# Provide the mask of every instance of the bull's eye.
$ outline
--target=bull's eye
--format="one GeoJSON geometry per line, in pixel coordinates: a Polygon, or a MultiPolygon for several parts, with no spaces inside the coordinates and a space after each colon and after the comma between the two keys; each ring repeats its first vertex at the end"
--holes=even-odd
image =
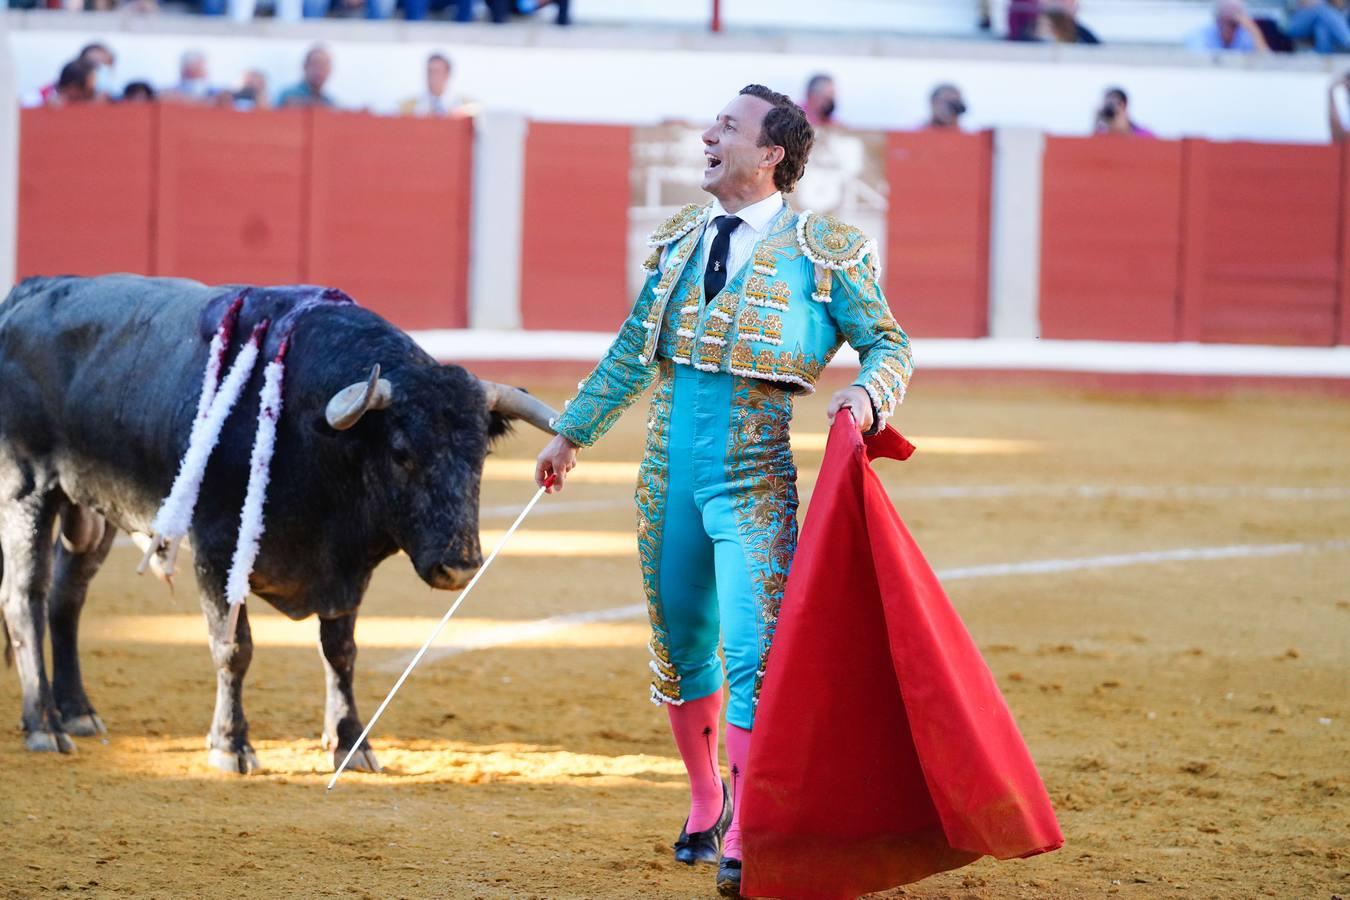
{"type": "Polygon", "coordinates": [[[391,459],[397,465],[405,469],[410,470],[415,469],[415,462],[410,452],[406,448],[399,446],[391,447],[391,459]]]}

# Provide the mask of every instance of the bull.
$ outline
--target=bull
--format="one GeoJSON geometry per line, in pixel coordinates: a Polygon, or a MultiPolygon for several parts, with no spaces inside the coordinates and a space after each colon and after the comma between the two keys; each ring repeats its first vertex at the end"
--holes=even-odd
{"type": "MultiPolygon", "coordinates": [[[[488,446],[518,419],[546,430],[553,410],[521,391],[480,380],[459,366],[438,364],[404,332],[337,292],[313,287],[210,287],[190,280],[112,275],[28,279],[14,288],[0,307],[0,606],[23,692],[22,725],[29,750],[72,751],[71,735],[97,735],[105,729],[84,689],[79,665],[78,624],[90,581],[109,553],[116,532],[149,533],[188,444],[211,338],[228,307],[239,315],[229,359],[257,324],[270,321],[261,355],[267,359],[289,337],[282,407],[265,511],[265,533],[249,582],[250,590],[293,620],[317,615],[327,681],[323,742],[340,760],[363,732],[353,695],[356,615],[375,566],[399,550],[407,554],[420,578],[436,589],[461,589],[482,562],[477,526],[481,473],[488,446]],[[53,677],[46,678],[42,632],[50,623],[53,677]]],[[[227,633],[226,579],[240,526],[262,378],[259,366],[220,433],[187,535],[217,677],[216,708],[207,741],[211,766],[244,775],[259,768],[242,705],[242,684],[254,651],[247,616],[242,609],[235,632],[227,633]]],[[[354,755],[353,768],[379,771],[368,743],[354,755]]]]}

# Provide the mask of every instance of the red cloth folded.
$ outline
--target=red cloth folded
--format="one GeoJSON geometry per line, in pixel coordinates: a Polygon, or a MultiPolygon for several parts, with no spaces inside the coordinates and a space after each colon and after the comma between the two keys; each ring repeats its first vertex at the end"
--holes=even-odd
{"type": "Polygon", "coordinates": [[[1040,777],[992,675],[933,572],[897,514],[869,462],[878,456],[906,460],[915,448],[890,427],[865,442],[848,416],[836,418],[790,575],[761,694],[743,797],[744,896],[835,899],[881,890],[971,863],[985,854],[1006,860],[1056,850],[1064,840],[1040,777]]]}

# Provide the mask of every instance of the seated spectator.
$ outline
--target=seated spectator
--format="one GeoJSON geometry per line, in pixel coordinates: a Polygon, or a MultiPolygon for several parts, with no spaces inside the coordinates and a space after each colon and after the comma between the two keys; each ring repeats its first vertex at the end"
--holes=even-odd
{"type": "Polygon", "coordinates": [[[953,84],[943,83],[936,86],[930,94],[930,118],[925,127],[932,129],[940,129],[957,131],[961,130],[959,119],[967,110],[960,89],[953,84]]]}
{"type": "MultiPolygon", "coordinates": [[[[111,99],[115,94],[115,57],[107,46],[96,41],[83,47],[75,60],[88,63],[95,74],[95,83],[96,99],[111,99]]],[[[21,106],[30,107],[49,105],[56,95],[58,85],[54,82],[43,86],[36,91],[25,94],[20,100],[21,106]]]]}
{"type": "Polygon", "coordinates": [[[1329,117],[1332,143],[1337,144],[1346,142],[1350,133],[1340,112],[1337,100],[1337,94],[1343,92],[1350,98],[1350,72],[1345,72],[1332,81],[1329,91],[1329,117]]]}
{"type": "Polygon", "coordinates": [[[1157,137],[1151,131],[1140,126],[1131,119],[1128,106],[1128,98],[1124,90],[1114,86],[1106,91],[1102,106],[1098,111],[1094,126],[1094,132],[1099,135],[1114,134],[1150,138],[1157,137]]]}
{"type": "MultiPolygon", "coordinates": [[[[509,19],[510,14],[528,15],[538,11],[547,5],[556,4],[558,11],[555,21],[557,25],[565,26],[570,24],[570,0],[486,0],[491,21],[499,24],[506,23],[509,19]]],[[[472,22],[475,18],[474,8],[476,0],[456,0],[456,22],[472,22]]],[[[427,0],[413,0],[425,4],[427,0]]]]}
{"type": "Polygon", "coordinates": [[[1094,33],[1080,23],[1077,18],[1078,8],[1078,0],[1042,0],[1036,34],[1041,40],[1058,43],[1100,44],[1100,41],[1094,33]]]}
{"type": "Polygon", "coordinates": [[[1040,5],[1039,0],[1008,0],[1008,31],[1007,36],[1010,41],[1030,41],[1036,39],[1036,31],[1040,16],[1040,5]]]}
{"type": "Polygon", "coordinates": [[[451,61],[442,53],[433,53],[426,61],[426,91],[419,96],[407,99],[400,104],[399,110],[402,115],[439,117],[472,115],[474,108],[462,98],[448,92],[452,70],[451,61]]]}
{"type": "Polygon", "coordinates": [[[1265,53],[1269,48],[1261,29],[1249,14],[1243,0],[1216,0],[1214,7],[1214,21],[1189,35],[1186,41],[1187,48],[1195,51],[1212,52],[1265,53]]]}
{"type": "MultiPolygon", "coordinates": [[[[492,22],[500,24],[507,22],[509,13],[512,5],[508,0],[485,0],[492,22]]],[[[474,8],[475,4],[474,0],[456,0],[456,22],[471,22],[475,20],[474,8]]]]}
{"type": "Polygon", "coordinates": [[[241,110],[265,109],[270,106],[266,75],[260,70],[253,69],[245,72],[242,81],[241,87],[230,95],[233,102],[234,108],[241,110]]]}
{"type": "Polygon", "coordinates": [[[87,60],[77,59],[63,66],[53,92],[45,103],[50,106],[64,106],[92,102],[101,98],[96,86],[96,67],[87,60]]]}
{"type": "Polygon", "coordinates": [[[1291,12],[1284,31],[1293,41],[1311,41],[1315,51],[1320,54],[1341,53],[1350,51],[1350,27],[1344,10],[1340,8],[1340,0],[1297,0],[1295,9],[1291,12]]]}
{"type": "Polygon", "coordinates": [[[198,104],[208,102],[216,92],[210,86],[207,79],[206,57],[200,50],[190,50],[183,53],[180,59],[180,77],[177,84],[163,91],[162,99],[169,102],[192,103],[198,104]]]}
{"type": "Polygon", "coordinates": [[[283,108],[292,107],[319,106],[332,107],[336,105],[330,96],[323,92],[323,88],[331,74],[332,64],[331,57],[327,49],[317,44],[306,53],[303,64],[303,77],[301,82],[286,89],[278,97],[277,106],[283,108]]]}
{"type": "Polygon", "coordinates": [[[829,74],[820,73],[811,76],[806,85],[805,97],[800,105],[811,125],[817,127],[836,124],[834,114],[837,108],[834,80],[829,74]]]}
{"type": "Polygon", "coordinates": [[[151,85],[144,81],[132,81],[125,86],[121,97],[121,102],[155,102],[157,98],[156,93],[151,85]]]}

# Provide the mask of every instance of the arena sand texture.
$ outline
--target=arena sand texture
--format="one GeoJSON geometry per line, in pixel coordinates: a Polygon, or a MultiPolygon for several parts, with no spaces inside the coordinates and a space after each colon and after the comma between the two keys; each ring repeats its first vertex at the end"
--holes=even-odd
{"type": "MultiPolygon", "coordinates": [[[[978,863],[887,894],[920,898],[1247,897],[1325,898],[1349,892],[1350,546],[1326,543],[1350,539],[1350,408],[1342,398],[1254,394],[1158,398],[992,387],[926,386],[921,377],[897,422],[920,448],[911,462],[878,464],[895,502],[936,567],[953,571],[948,590],[1006,694],[1059,813],[1067,846],[1028,861],[978,863]],[[1141,563],[1130,554],[1179,549],[1277,545],[1272,555],[1141,563]],[[1119,556],[1062,571],[992,571],[966,567],[1119,556]]],[[[0,892],[11,898],[55,893],[152,897],[711,897],[713,871],[674,865],[669,848],[683,818],[684,779],[661,711],[647,702],[646,629],[640,618],[568,627],[508,646],[439,655],[416,672],[373,735],[385,775],[348,774],[330,796],[323,791],[333,760],[320,746],[323,686],[314,620],[291,624],[254,599],[250,605],[258,644],[245,699],[264,774],[242,779],[207,769],[204,742],[215,692],[212,669],[191,583],[171,597],[159,582],[134,576],[135,549],[119,547],[95,584],[85,618],[83,659],[91,697],[111,730],[107,743],[85,737],[72,757],[27,754],[16,731],[0,739],[0,892]]],[[[629,500],[645,415],[635,411],[591,453],[564,494],[547,499],[449,627],[442,643],[500,642],[509,626],[554,615],[640,604],[629,500]]],[[[369,715],[452,598],[420,584],[405,558],[394,557],[376,575],[358,627],[360,708],[369,715]]],[[[528,497],[537,435],[522,430],[491,457],[483,493],[487,547],[528,497]]],[[[805,485],[822,455],[824,392],[799,404],[795,430],[805,485]]],[[[18,719],[17,678],[0,677],[0,709],[18,719]]],[[[563,386],[541,393],[559,403],[563,386]]]]}

